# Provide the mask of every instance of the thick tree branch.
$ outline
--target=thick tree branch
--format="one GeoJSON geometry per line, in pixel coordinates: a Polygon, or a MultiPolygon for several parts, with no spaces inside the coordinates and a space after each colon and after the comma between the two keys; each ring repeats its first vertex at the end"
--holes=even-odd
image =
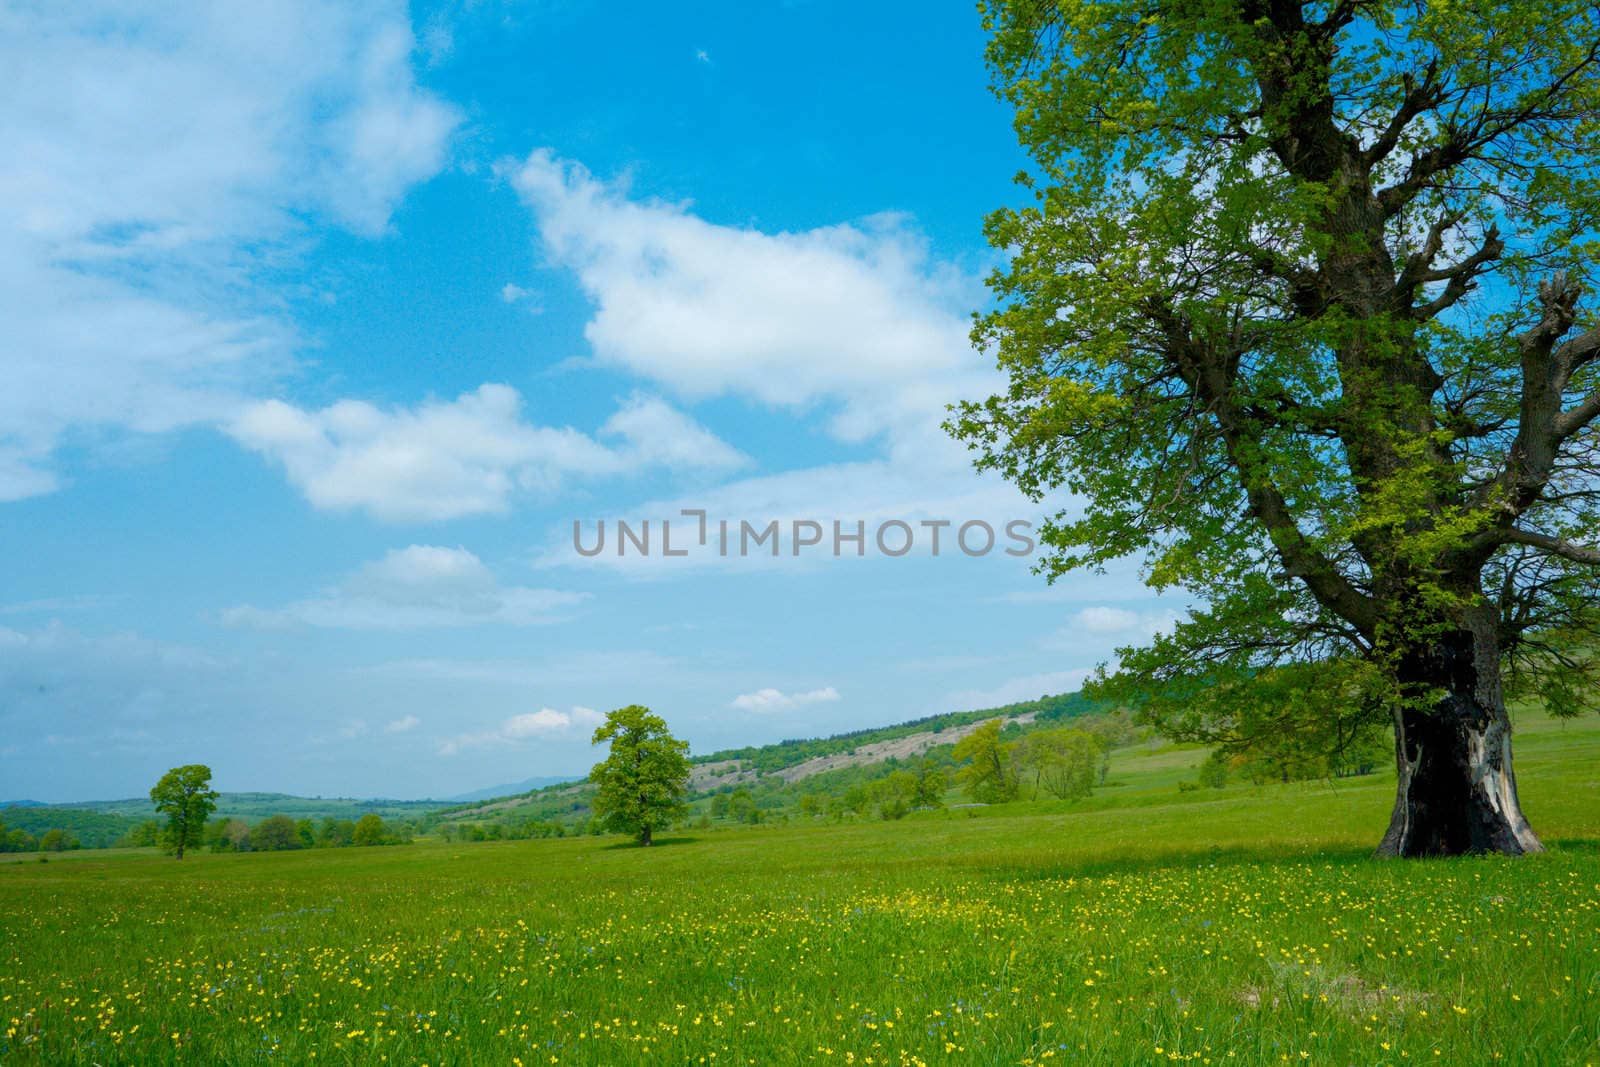
{"type": "Polygon", "coordinates": [[[1363,154],[1363,164],[1369,169],[1389,156],[1412,121],[1420,115],[1437,107],[1445,98],[1437,81],[1438,65],[1436,57],[1427,64],[1420,84],[1409,71],[1402,75],[1405,91],[1400,104],[1389,122],[1373,144],[1363,154]]]}
{"type": "Polygon", "coordinates": [[[1297,523],[1288,502],[1270,474],[1246,455],[1252,435],[1232,393],[1238,362],[1231,354],[1218,352],[1195,336],[1189,323],[1165,302],[1151,301],[1145,310],[1165,334],[1167,356],[1202,406],[1215,418],[1231,464],[1237,473],[1251,511],[1265,527],[1287,574],[1300,579],[1320,603],[1352,624],[1370,641],[1378,620],[1374,602],[1354,586],[1338,567],[1307,538],[1297,523]]]}
{"type": "Polygon", "coordinates": [[[1555,423],[1554,431],[1557,438],[1563,440],[1573,436],[1600,416],[1600,390],[1589,395],[1572,408],[1562,413],[1555,423]]]}
{"type": "MultiPolygon", "coordinates": [[[[1409,260],[1396,293],[1405,293],[1404,299],[1408,300],[1415,287],[1432,282],[1445,281],[1447,285],[1440,295],[1427,303],[1409,309],[1409,315],[1420,321],[1429,320],[1455,304],[1474,288],[1476,279],[1503,253],[1505,246],[1496,226],[1491,225],[1477,250],[1459,262],[1447,268],[1430,269],[1431,254],[1413,275],[1413,263],[1409,260]]],[[[1436,241],[1437,226],[1430,233],[1430,243],[1436,241]]],[[[1436,255],[1438,250],[1436,245],[1432,254],[1436,255]]]]}
{"type": "Polygon", "coordinates": [[[1576,544],[1567,540],[1526,530],[1512,528],[1501,532],[1498,539],[1502,543],[1526,545],[1571,561],[1587,565],[1600,566],[1600,550],[1576,544]]]}
{"type": "MultiPolygon", "coordinates": [[[[1540,319],[1515,339],[1520,356],[1520,394],[1517,431],[1496,476],[1484,482],[1474,494],[1474,506],[1495,508],[1494,531],[1505,532],[1542,496],[1554,470],[1560,442],[1571,433],[1563,433],[1564,422],[1584,407],[1562,414],[1561,358],[1579,359],[1582,351],[1567,352],[1565,357],[1557,353],[1556,341],[1571,328],[1581,290],[1560,271],[1539,286],[1540,319]]],[[[1496,542],[1482,540],[1468,554],[1484,558],[1496,542]]],[[[1600,397],[1591,398],[1600,412],[1600,397]]]]}

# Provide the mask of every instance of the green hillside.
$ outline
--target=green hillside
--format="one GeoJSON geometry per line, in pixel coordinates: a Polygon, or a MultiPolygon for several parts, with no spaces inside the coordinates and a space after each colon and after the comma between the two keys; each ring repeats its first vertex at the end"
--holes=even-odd
{"type": "MultiPolygon", "coordinates": [[[[1108,709],[1075,692],[990,708],[933,715],[898,724],[813,739],[791,739],[768,745],[722,750],[693,758],[691,822],[716,824],[727,821],[746,822],[805,817],[830,807],[863,815],[871,787],[897,771],[927,760],[953,771],[952,748],[957,737],[975,724],[998,718],[1011,722],[1006,735],[1013,740],[1031,731],[1071,724],[1100,729],[1110,748],[1148,739],[1148,733],[1132,729],[1125,715],[1115,720],[1108,709]],[[916,739],[916,754],[904,758],[873,751],[888,743],[916,739]],[[796,773],[817,762],[836,764],[801,776],[796,773]],[[730,797],[737,798],[738,810],[728,811],[721,805],[730,797]]],[[[588,833],[590,785],[579,782],[559,784],[519,795],[438,808],[423,819],[423,829],[450,834],[449,826],[474,840],[588,833]]]]}
{"type": "Polygon", "coordinates": [[[1102,710],[1079,691],[991,708],[938,714],[886,727],[864,729],[819,739],[787,740],[774,744],[723,750],[695,758],[692,762],[700,764],[732,760],[746,763],[759,773],[771,773],[815,758],[853,750],[862,746],[925,732],[937,732],[997,717],[1037,716],[1040,721],[1060,721],[1102,710]]]}

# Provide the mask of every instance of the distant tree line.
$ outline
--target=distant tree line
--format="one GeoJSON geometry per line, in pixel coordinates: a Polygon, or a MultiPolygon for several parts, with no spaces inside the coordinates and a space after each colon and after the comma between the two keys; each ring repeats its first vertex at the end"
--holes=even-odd
{"type": "MultiPolygon", "coordinates": [[[[560,821],[529,818],[513,819],[485,822],[443,822],[434,827],[434,833],[447,842],[474,842],[536,839],[579,835],[589,831],[588,823],[567,825],[560,821]]],[[[596,823],[595,832],[602,832],[596,823]]]]}
{"type": "MultiPolygon", "coordinates": [[[[8,827],[4,819],[0,817],[0,852],[39,852],[75,850],[84,847],[70,829],[59,827],[46,828],[37,834],[21,827],[8,827]]],[[[5,814],[10,814],[17,810],[26,810],[7,808],[5,814]]]]}
{"type": "Polygon", "coordinates": [[[409,844],[413,839],[413,828],[405,822],[390,823],[375,813],[368,813],[356,820],[328,816],[317,822],[307,818],[296,820],[284,814],[273,815],[252,825],[237,817],[218,819],[207,823],[204,834],[204,844],[212,852],[251,852],[409,844]]]}

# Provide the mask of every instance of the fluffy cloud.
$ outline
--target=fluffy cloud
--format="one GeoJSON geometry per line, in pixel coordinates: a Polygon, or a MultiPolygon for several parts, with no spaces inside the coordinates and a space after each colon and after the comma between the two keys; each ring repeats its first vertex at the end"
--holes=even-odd
{"type": "Polygon", "coordinates": [[[765,688],[736,696],[729,706],[742,710],[757,713],[767,713],[785,711],[810,704],[839,701],[840,695],[834,687],[830,686],[810,691],[786,694],[775,688],[765,688]]]}
{"type": "Polygon", "coordinates": [[[508,625],[534,625],[557,621],[563,612],[587,599],[587,594],[559,590],[502,586],[479,557],[462,548],[415,545],[389,552],[383,559],[365,565],[339,585],[320,596],[274,609],[240,606],[229,609],[220,616],[224,625],[259,628],[281,628],[299,626],[356,629],[390,629],[493,624],[508,625]]]}
{"type": "Polygon", "coordinates": [[[1139,626],[1141,618],[1137,613],[1124,609],[1106,606],[1093,606],[1080,611],[1073,617],[1077,627],[1090,633],[1118,633],[1131,630],[1139,626]]]}
{"type": "Polygon", "coordinates": [[[749,465],[749,459],[687,416],[658,398],[635,394],[599,429],[601,437],[619,440],[622,444],[615,450],[623,466],[635,469],[650,466],[689,470],[730,471],[749,465]]]}
{"type": "Polygon", "coordinates": [[[384,727],[384,732],[393,734],[409,732],[421,724],[421,719],[415,715],[407,715],[389,722],[384,727]]]}
{"type": "Polygon", "coordinates": [[[1140,612],[1108,606],[1092,606],[1079,611],[1073,616],[1072,623],[1062,634],[1063,639],[1072,634],[1125,635],[1134,634],[1150,636],[1170,627],[1179,617],[1171,609],[1159,609],[1140,612]]]}
{"type": "Polygon", "coordinates": [[[487,384],[452,401],[428,401],[413,409],[385,409],[350,399],[313,412],[276,400],[254,405],[232,422],[227,431],[240,443],[281,463],[290,479],[316,507],[332,510],[364,510],[385,520],[439,520],[506,511],[514,490],[551,490],[569,476],[621,475],[652,467],[723,471],[745,464],[745,457],[681,413],[655,398],[634,396],[601,428],[600,436],[616,441],[611,445],[573,429],[536,426],[523,419],[521,394],[507,385],[487,384]]]}
{"type": "Polygon", "coordinates": [[[623,367],[689,396],[740,395],[774,407],[804,410],[823,402],[835,406],[831,430],[845,441],[864,441],[882,434],[895,447],[924,439],[937,430],[944,403],[988,391],[995,380],[987,362],[970,349],[966,313],[982,297],[975,283],[930,259],[925,241],[898,215],[795,233],[770,234],[709,223],[677,205],[629,200],[622,187],[599,182],[581,167],[537,151],[514,173],[513,183],[533,211],[547,256],[573,270],[597,307],[585,333],[599,361],[623,367]]]}
{"type": "Polygon", "coordinates": [[[958,710],[976,710],[996,707],[1046,696],[1071,692],[1081,688],[1092,672],[1088,667],[1070,670],[1039,673],[1006,680],[991,688],[963,690],[950,695],[940,705],[958,710]]]}
{"type": "Polygon", "coordinates": [[[519,714],[506,719],[496,729],[475,733],[462,734],[445,742],[440,748],[439,753],[448,757],[468,748],[522,743],[527,740],[583,733],[592,730],[605,721],[605,716],[591,708],[574,706],[569,713],[545,707],[535,712],[519,714]]]}
{"type": "MultiPolygon", "coordinates": [[[[1007,485],[974,475],[966,449],[940,429],[950,401],[989,394],[1002,384],[988,356],[973,351],[968,340],[968,311],[983,299],[976,282],[932,258],[925,242],[903,218],[887,216],[795,233],[767,233],[708,222],[681,205],[632,199],[623,184],[599,181],[580,166],[540,151],[512,171],[512,181],[532,211],[547,258],[574,271],[596,308],[585,332],[598,362],[628,370],[689,398],[726,394],[802,416],[821,413],[833,438],[871,451],[851,461],[739,479],[689,497],[652,501],[639,514],[671,517],[682,507],[706,509],[710,519],[788,520],[987,519],[998,527],[1011,518],[1033,516],[1035,509],[1007,485]]],[[[564,537],[542,554],[548,562],[649,572],[664,566],[658,558],[602,556],[581,561],[564,537]]],[[[710,552],[672,563],[679,572],[689,563],[718,567],[762,565],[710,552]]]]}
{"type": "Polygon", "coordinates": [[[0,161],[0,194],[8,206],[0,225],[0,315],[7,324],[7,387],[0,395],[0,501],[48,492],[60,483],[53,452],[68,433],[102,447],[128,433],[153,433],[222,418],[247,394],[287,365],[295,334],[251,292],[256,262],[303,240],[306,219],[322,219],[364,235],[380,233],[406,189],[440,170],[459,113],[414,84],[406,7],[398,2],[333,7],[304,0],[272,0],[235,9],[195,2],[129,7],[92,1],[72,4],[9,5],[0,10],[0,66],[8,71],[0,128],[8,150],[0,161]]]}

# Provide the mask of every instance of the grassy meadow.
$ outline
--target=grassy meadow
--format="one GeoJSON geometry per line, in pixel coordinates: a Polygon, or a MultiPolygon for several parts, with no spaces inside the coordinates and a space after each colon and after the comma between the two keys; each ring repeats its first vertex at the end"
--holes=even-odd
{"type": "Polygon", "coordinates": [[[1204,753],[1180,748],[1119,751],[1107,787],[1085,802],[920,813],[903,820],[681,832],[645,851],[606,837],[188,857],[181,864],[149,852],[87,852],[42,864],[27,856],[0,865],[0,1061],[20,1063],[786,1064],[1467,1063],[1600,1063],[1600,724],[1519,723],[1518,758],[1526,809],[1552,851],[1532,858],[1383,863],[1369,858],[1386,820],[1393,784],[1381,776],[1339,782],[1179,792],[1204,753]]]}

